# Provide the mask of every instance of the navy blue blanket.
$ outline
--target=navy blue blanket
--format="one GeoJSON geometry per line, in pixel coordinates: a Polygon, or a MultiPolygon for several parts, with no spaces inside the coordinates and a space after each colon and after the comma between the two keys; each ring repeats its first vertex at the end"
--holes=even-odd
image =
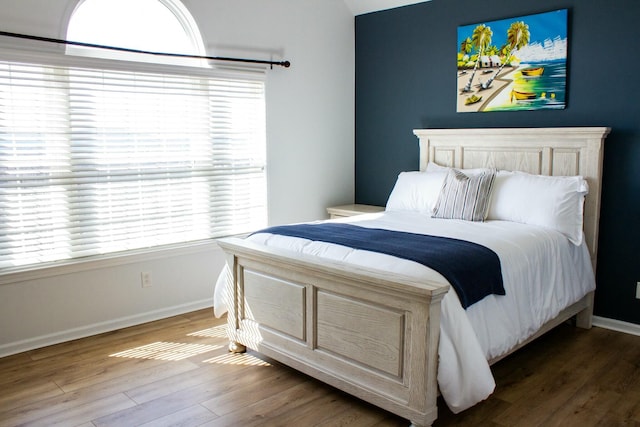
{"type": "Polygon", "coordinates": [[[417,262],[433,269],[443,275],[456,291],[464,309],[490,294],[505,295],[502,278],[500,260],[495,252],[481,245],[457,239],[390,230],[361,227],[349,224],[335,223],[318,223],[275,226],[254,233],[269,233],[337,244],[353,248],[387,254],[417,262]]]}

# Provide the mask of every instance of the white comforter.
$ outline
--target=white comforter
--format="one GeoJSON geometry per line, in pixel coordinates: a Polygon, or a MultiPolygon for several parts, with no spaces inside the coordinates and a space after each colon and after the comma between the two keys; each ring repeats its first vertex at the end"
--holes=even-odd
{"type": "MultiPolygon", "coordinates": [[[[451,290],[443,297],[439,349],[438,383],[442,396],[451,410],[456,413],[468,408],[485,399],[494,391],[495,383],[487,361],[505,353],[537,331],[540,326],[557,315],[562,310],[596,288],[587,246],[574,246],[565,236],[550,229],[503,221],[489,221],[479,223],[457,220],[443,220],[412,212],[385,212],[335,220],[339,222],[349,222],[365,227],[382,228],[463,239],[486,246],[497,253],[501,261],[506,296],[491,295],[464,310],[455,292],[451,290]]],[[[440,274],[416,262],[398,259],[392,256],[303,239],[267,234],[255,234],[249,239],[267,245],[319,256],[435,281],[446,282],[440,274]]],[[[216,286],[214,301],[215,314],[219,317],[226,312],[223,295],[226,285],[222,274],[216,286]]]]}

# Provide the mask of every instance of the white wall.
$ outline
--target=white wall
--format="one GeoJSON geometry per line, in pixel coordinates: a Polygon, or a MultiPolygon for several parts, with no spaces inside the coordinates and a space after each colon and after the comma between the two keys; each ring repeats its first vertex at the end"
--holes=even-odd
{"type": "MultiPolygon", "coordinates": [[[[328,205],[353,202],[354,195],[354,18],[342,0],[183,0],[200,27],[209,55],[238,55],[276,60],[287,59],[293,64],[289,69],[277,67],[267,72],[267,118],[269,221],[274,224],[323,218],[328,205]]],[[[139,255],[48,270],[0,282],[0,356],[209,306],[211,301],[215,277],[223,264],[222,252],[213,243],[194,248],[139,255]],[[153,287],[141,289],[140,276],[141,271],[151,271],[153,287]]],[[[66,21],[78,0],[0,0],[0,28],[7,31],[59,38],[64,37],[66,21]]]]}
{"type": "Polygon", "coordinates": [[[345,2],[354,15],[358,15],[376,11],[384,10],[404,6],[423,2],[428,0],[365,0],[367,1],[359,0],[345,0],[345,2]]]}

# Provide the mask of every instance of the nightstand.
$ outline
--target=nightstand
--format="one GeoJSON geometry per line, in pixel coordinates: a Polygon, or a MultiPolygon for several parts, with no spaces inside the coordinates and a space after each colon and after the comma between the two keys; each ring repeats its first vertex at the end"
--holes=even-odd
{"type": "Polygon", "coordinates": [[[350,204],[346,205],[343,205],[326,208],[329,214],[331,219],[344,217],[348,217],[362,214],[369,213],[381,212],[385,210],[385,208],[380,206],[376,206],[360,204],[350,204]]]}

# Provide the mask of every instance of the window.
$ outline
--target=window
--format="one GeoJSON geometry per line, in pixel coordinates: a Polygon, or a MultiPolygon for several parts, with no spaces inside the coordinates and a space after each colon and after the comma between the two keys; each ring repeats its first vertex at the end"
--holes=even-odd
{"type": "MultiPolygon", "coordinates": [[[[13,271],[51,262],[201,240],[254,230],[266,226],[266,192],[264,84],[262,73],[221,74],[210,69],[187,66],[147,64],[56,55],[24,55],[19,52],[1,52],[0,72],[0,271],[13,271]]],[[[166,6],[168,0],[144,0],[166,6]]]]}
{"type": "MultiPolygon", "coordinates": [[[[204,56],[206,52],[196,23],[183,5],[176,0],[84,0],[78,4],[70,20],[67,31],[67,40],[156,52],[164,52],[204,56]]],[[[158,56],[146,56],[72,46],[67,46],[67,53],[88,56],[95,56],[103,58],[127,59],[168,63],[189,63],[183,59],[178,62],[176,59],[158,56]]],[[[206,66],[206,62],[190,60],[192,65],[206,66]]]]}

